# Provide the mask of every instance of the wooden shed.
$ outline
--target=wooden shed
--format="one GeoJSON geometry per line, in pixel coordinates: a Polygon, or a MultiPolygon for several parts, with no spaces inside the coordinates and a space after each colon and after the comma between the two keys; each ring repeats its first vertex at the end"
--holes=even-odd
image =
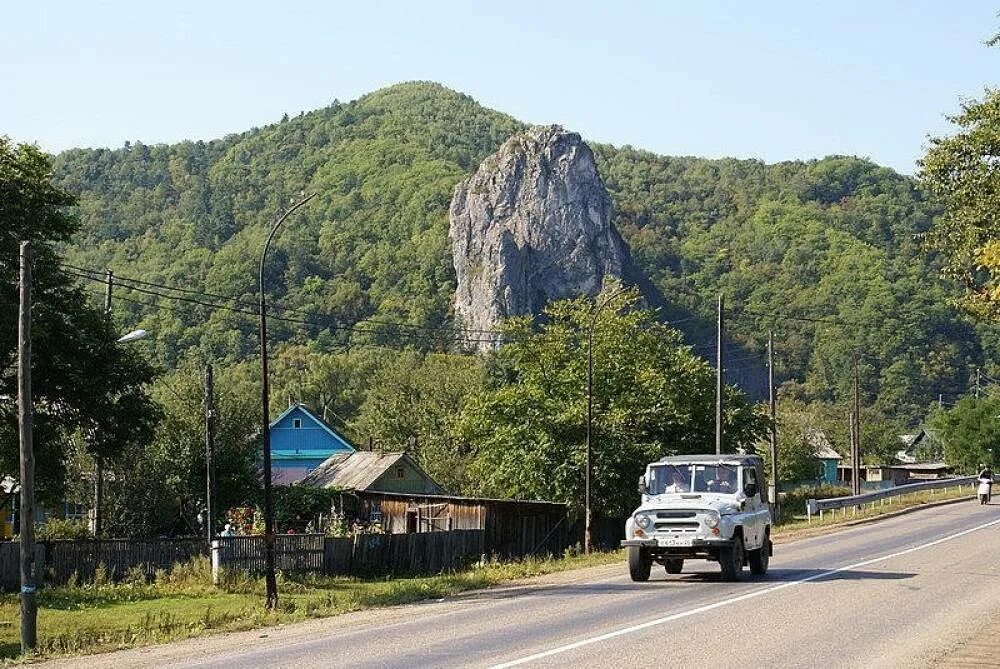
{"type": "Polygon", "coordinates": [[[482,529],[485,534],[485,553],[501,556],[518,556],[532,554],[561,553],[571,542],[567,505],[554,502],[476,498],[437,494],[413,494],[367,491],[355,491],[350,502],[346,496],[344,512],[349,516],[366,522],[377,521],[387,533],[408,533],[471,529],[482,529]],[[355,508],[347,508],[348,503],[355,508]]]}

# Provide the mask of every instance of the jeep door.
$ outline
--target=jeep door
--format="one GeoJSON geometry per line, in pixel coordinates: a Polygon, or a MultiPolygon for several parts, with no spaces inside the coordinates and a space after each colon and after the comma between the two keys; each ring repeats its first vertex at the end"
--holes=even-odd
{"type": "Polygon", "coordinates": [[[760,483],[757,479],[756,467],[750,466],[741,468],[741,490],[745,496],[749,484],[753,484],[757,488],[753,495],[747,495],[744,504],[744,540],[747,550],[754,550],[760,547],[763,541],[765,513],[765,505],[761,502],[760,483]]]}

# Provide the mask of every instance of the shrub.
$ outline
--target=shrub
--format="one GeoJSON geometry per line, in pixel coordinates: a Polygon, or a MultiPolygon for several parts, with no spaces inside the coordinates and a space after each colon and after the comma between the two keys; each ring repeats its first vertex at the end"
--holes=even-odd
{"type": "Polygon", "coordinates": [[[40,541],[67,539],[86,539],[91,537],[91,533],[86,523],[79,521],[53,518],[38,526],[36,532],[36,539],[40,541]]]}

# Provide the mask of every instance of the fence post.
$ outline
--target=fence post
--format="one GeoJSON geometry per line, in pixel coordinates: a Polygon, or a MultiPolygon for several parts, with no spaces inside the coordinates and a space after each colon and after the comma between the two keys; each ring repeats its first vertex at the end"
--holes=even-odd
{"type": "Polygon", "coordinates": [[[218,585],[220,581],[221,553],[220,539],[213,539],[211,542],[211,568],[213,585],[218,585]]]}
{"type": "Polygon", "coordinates": [[[36,588],[42,588],[44,584],[46,568],[46,557],[45,544],[40,542],[35,545],[35,566],[36,564],[35,582],[36,588]]]}

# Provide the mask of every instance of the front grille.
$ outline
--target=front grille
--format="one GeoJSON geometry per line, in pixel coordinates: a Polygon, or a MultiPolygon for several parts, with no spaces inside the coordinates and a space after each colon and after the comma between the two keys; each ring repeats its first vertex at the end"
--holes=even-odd
{"type": "Polygon", "coordinates": [[[696,521],[675,521],[671,522],[667,522],[657,522],[653,525],[657,531],[670,532],[697,532],[701,524],[696,521]]]}
{"type": "Polygon", "coordinates": [[[680,510],[678,511],[661,511],[656,513],[657,519],[667,519],[690,518],[696,518],[697,512],[693,510],[680,510]]]}

